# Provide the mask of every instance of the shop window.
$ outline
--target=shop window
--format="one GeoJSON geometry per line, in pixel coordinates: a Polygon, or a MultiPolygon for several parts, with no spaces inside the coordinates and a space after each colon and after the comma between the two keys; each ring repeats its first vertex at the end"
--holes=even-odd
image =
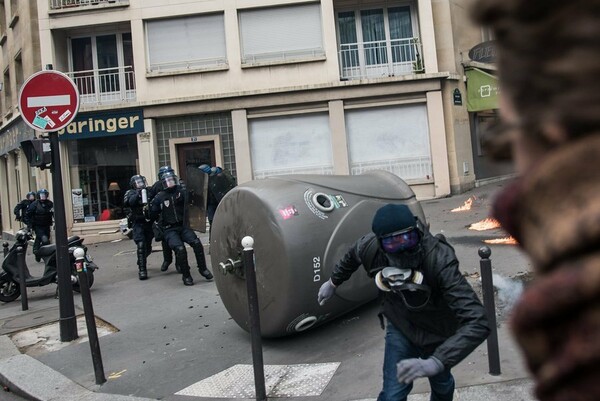
{"type": "Polygon", "coordinates": [[[317,174],[328,175],[333,174],[333,160],[329,119],[327,113],[316,113],[301,115],[251,119],[249,123],[250,139],[250,147],[252,158],[253,178],[259,179],[271,176],[286,174],[317,174]]]}
{"type": "Polygon", "coordinates": [[[351,174],[358,175],[370,170],[380,169],[388,171],[409,182],[429,182],[433,181],[432,166],[427,118],[427,110],[424,104],[357,109],[347,110],[345,118],[347,133],[351,174]]]}
{"type": "Polygon", "coordinates": [[[125,211],[123,207],[123,197],[129,186],[130,177],[137,174],[137,143],[135,135],[123,135],[110,138],[93,138],[68,141],[69,157],[71,169],[71,188],[73,192],[73,217],[75,222],[88,222],[110,220],[117,220],[125,217],[125,211]]]}

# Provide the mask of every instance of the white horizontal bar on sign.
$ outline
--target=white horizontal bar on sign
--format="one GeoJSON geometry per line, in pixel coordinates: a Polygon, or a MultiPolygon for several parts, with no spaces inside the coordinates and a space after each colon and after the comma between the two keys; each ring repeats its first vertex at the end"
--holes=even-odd
{"type": "Polygon", "coordinates": [[[31,97],[27,98],[27,107],[32,108],[36,107],[55,106],[61,106],[70,105],[71,103],[70,99],[70,95],[55,95],[53,96],[45,96],[31,97]]]}

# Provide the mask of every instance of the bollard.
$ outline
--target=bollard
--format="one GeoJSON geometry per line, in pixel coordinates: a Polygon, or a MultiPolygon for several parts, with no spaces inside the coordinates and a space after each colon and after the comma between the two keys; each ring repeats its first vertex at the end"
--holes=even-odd
{"type": "Polygon", "coordinates": [[[479,249],[478,253],[481,258],[480,265],[482,285],[483,303],[490,327],[490,334],[487,340],[489,371],[491,375],[501,375],[496,319],[493,282],[491,264],[489,257],[491,256],[491,250],[488,246],[484,246],[479,249]]]}
{"type": "Polygon", "coordinates": [[[75,265],[78,276],[81,297],[83,306],[87,329],[96,381],[96,384],[100,385],[107,381],[105,377],[99,343],[93,307],[86,268],[84,259],[85,257],[85,251],[81,248],[76,248],[73,254],[75,258],[75,265]]]}
{"type": "Polygon", "coordinates": [[[3,242],[2,247],[3,245],[3,255],[5,258],[8,253],[9,251],[9,246],[8,242],[3,242]]]}
{"type": "Polygon", "coordinates": [[[252,237],[246,236],[241,241],[243,248],[243,261],[245,272],[249,311],[251,339],[252,341],[252,349],[253,365],[255,384],[255,392],[256,400],[263,401],[267,400],[265,384],[263,358],[258,298],[255,267],[254,262],[254,251],[253,249],[254,241],[252,237]]]}
{"type": "Polygon", "coordinates": [[[17,265],[19,272],[19,281],[21,296],[22,311],[28,310],[28,303],[25,270],[25,249],[20,246],[17,249],[17,265]]]}

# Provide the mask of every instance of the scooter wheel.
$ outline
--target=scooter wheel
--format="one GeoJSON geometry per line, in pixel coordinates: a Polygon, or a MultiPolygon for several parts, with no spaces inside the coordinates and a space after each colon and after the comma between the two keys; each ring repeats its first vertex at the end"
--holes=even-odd
{"type": "Polygon", "coordinates": [[[11,302],[17,299],[20,295],[20,289],[19,284],[9,279],[5,276],[0,277],[0,302],[11,302]]]}

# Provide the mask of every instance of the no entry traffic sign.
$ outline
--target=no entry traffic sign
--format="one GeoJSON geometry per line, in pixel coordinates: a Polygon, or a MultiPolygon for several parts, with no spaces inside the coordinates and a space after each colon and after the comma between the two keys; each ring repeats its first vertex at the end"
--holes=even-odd
{"type": "Polygon", "coordinates": [[[24,84],[19,94],[19,107],[22,118],[33,129],[44,132],[57,131],[67,126],[75,117],[79,108],[79,94],[76,85],[68,76],[60,72],[52,70],[48,70],[32,74],[24,84]]]}

